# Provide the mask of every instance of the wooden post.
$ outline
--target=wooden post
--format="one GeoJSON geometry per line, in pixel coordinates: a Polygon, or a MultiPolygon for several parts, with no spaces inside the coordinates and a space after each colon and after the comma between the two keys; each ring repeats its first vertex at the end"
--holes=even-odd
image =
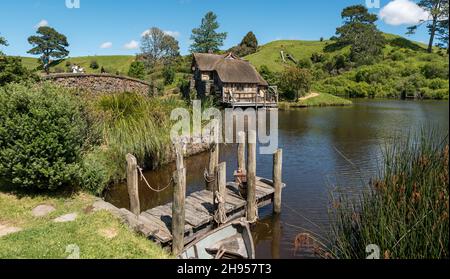
{"type": "Polygon", "coordinates": [[[279,149],[274,153],[273,158],[273,185],[275,190],[274,195],[274,201],[273,209],[274,213],[278,214],[281,213],[281,205],[282,183],[282,156],[283,152],[282,149],[279,149]]]}
{"type": "Polygon", "coordinates": [[[184,158],[183,151],[181,143],[177,143],[175,144],[176,158],[176,162],[177,170],[180,170],[184,168],[184,158]]]}
{"type": "Polygon", "coordinates": [[[238,169],[240,169],[244,174],[246,170],[246,164],[245,155],[246,149],[245,151],[246,139],[246,133],[242,131],[238,133],[238,169]]]}
{"type": "MultiPolygon", "coordinates": [[[[219,149],[218,136],[215,136],[215,137],[212,142],[209,161],[208,170],[208,175],[206,183],[207,185],[207,190],[212,191],[214,190],[216,186],[215,187],[217,177],[216,176],[216,167],[218,166],[219,162],[219,149]]],[[[215,133],[219,133],[219,128],[218,123],[214,128],[215,130],[216,128],[215,133]]]]}
{"type": "Polygon", "coordinates": [[[224,163],[219,164],[216,171],[217,173],[217,180],[216,187],[217,187],[214,191],[214,200],[215,216],[215,220],[218,225],[226,223],[226,217],[225,206],[227,198],[226,183],[226,162],[222,162],[224,163]],[[219,194],[221,199],[219,199],[218,194],[219,194]]]}
{"type": "Polygon", "coordinates": [[[247,163],[247,221],[251,223],[258,221],[256,216],[258,208],[256,202],[256,131],[252,130],[248,134],[248,149],[247,156],[248,154],[247,163]]]}
{"type": "Polygon", "coordinates": [[[177,256],[183,251],[184,247],[184,238],[185,216],[185,207],[186,185],[186,169],[185,168],[175,171],[173,176],[174,180],[173,202],[172,207],[172,235],[173,239],[172,246],[172,253],[177,256]]]}
{"type": "Polygon", "coordinates": [[[130,211],[136,215],[137,217],[140,213],[140,204],[139,197],[138,182],[138,178],[137,161],[136,157],[131,154],[127,154],[126,156],[127,164],[127,186],[129,195],[130,203],[130,211]]]}

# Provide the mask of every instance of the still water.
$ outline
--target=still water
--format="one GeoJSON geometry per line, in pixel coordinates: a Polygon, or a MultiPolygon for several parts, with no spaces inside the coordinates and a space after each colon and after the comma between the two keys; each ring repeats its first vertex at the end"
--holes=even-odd
{"type": "MultiPolygon", "coordinates": [[[[279,217],[272,216],[272,208],[269,206],[260,210],[260,220],[253,229],[257,258],[303,258],[314,257],[312,251],[295,252],[294,243],[297,234],[310,231],[319,238],[327,238],[330,226],[329,221],[330,195],[336,190],[337,185],[347,193],[358,192],[371,178],[378,175],[384,143],[395,136],[406,136],[408,132],[416,130],[420,127],[430,125],[448,132],[449,120],[449,103],[445,101],[356,100],[351,107],[308,108],[279,112],[279,144],[283,151],[283,180],[287,185],[282,195],[283,212],[279,217]]],[[[187,159],[187,175],[188,193],[204,189],[203,172],[208,160],[208,154],[202,154],[187,159]]],[[[157,195],[142,184],[140,188],[141,208],[145,210],[171,201],[172,195],[170,190],[157,195]]],[[[174,170],[175,165],[169,165],[159,170],[147,172],[146,176],[151,185],[162,187],[167,185],[174,170]]],[[[116,185],[106,195],[107,200],[119,207],[129,208],[126,185],[116,185]]],[[[227,161],[228,181],[232,180],[232,174],[237,164],[235,145],[221,146],[221,161],[227,161]]],[[[272,155],[257,155],[257,175],[270,178],[272,171],[272,155]]]]}

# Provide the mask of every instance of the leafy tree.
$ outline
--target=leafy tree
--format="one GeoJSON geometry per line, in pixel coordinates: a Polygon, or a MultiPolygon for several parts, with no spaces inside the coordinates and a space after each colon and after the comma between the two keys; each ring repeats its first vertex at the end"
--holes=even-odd
{"type": "Polygon", "coordinates": [[[128,73],[128,76],[139,79],[143,80],[145,77],[145,67],[143,62],[139,61],[135,61],[131,63],[128,73]]]}
{"type": "Polygon", "coordinates": [[[305,95],[309,92],[311,88],[312,76],[309,70],[296,67],[288,67],[281,75],[279,83],[282,91],[287,99],[294,100],[298,100],[299,97],[305,95]]]}
{"type": "Polygon", "coordinates": [[[212,12],[208,12],[202,20],[200,27],[192,30],[191,41],[192,39],[193,43],[190,48],[191,52],[207,53],[210,52],[217,52],[222,45],[227,36],[226,32],[221,33],[215,32],[220,26],[217,20],[217,15],[212,12]]]}
{"type": "Polygon", "coordinates": [[[373,63],[375,59],[382,55],[382,51],[385,44],[385,40],[381,32],[377,28],[375,24],[378,18],[377,15],[369,13],[366,7],[361,5],[356,5],[345,8],[341,14],[345,24],[337,29],[336,34],[338,35],[337,42],[340,46],[345,46],[350,45],[351,49],[350,60],[360,65],[373,63]]]}
{"type": "Polygon", "coordinates": [[[449,4],[448,0],[447,0],[445,4],[446,5],[444,8],[444,12],[442,16],[442,20],[437,24],[436,35],[437,33],[437,38],[439,42],[437,45],[442,48],[447,49],[447,55],[449,52],[449,4]]]}
{"type": "Polygon", "coordinates": [[[243,57],[252,54],[256,52],[258,48],[258,42],[256,37],[254,33],[250,31],[246,35],[238,46],[233,47],[230,51],[237,55],[238,56],[243,57]]]}
{"type": "MultiPolygon", "coordinates": [[[[430,14],[430,18],[426,20],[422,20],[419,24],[408,27],[408,34],[414,34],[421,25],[425,24],[429,32],[430,36],[428,46],[428,52],[431,53],[433,49],[434,41],[437,34],[441,38],[445,38],[445,31],[448,39],[448,12],[449,4],[448,0],[419,0],[418,5],[430,14]]],[[[448,40],[447,45],[448,47],[448,40]]]]}
{"type": "Polygon", "coordinates": [[[66,49],[69,45],[66,36],[58,32],[54,29],[45,25],[44,27],[40,27],[37,31],[38,35],[29,37],[28,42],[34,47],[27,52],[30,54],[37,55],[41,55],[40,60],[46,73],[49,74],[49,68],[51,64],[51,59],[53,58],[59,60],[63,59],[69,55],[69,51],[66,49]]]}
{"type": "MultiPolygon", "coordinates": [[[[7,40],[3,37],[0,36],[0,46],[6,46],[8,45],[7,40]]],[[[4,55],[3,54],[1,50],[0,51],[0,56],[4,55]]]]}
{"type": "Polygon", "coordinates": [[[170,64],[173,60],[175,58],[179,56],[179,44],[177,40],[160,29],[156,27],[152,27],[143,37],[141,41],[141,45],[142,57],[146,60],[148,67],[154,67],[158,63],[166,64],[170,64]]]}
{"type": "Polygon", "coordinates": [[[169,85],[173,83],[175,79],[175,72],[173,68],[168,66],[165,66],[162,73],[164,80],[164,85],[169,85]]]}
{"type": "Polygon", "coordinates": [[[259,72],[264,79],[265,80],[270,84],[278,84],[279,80],[277,74],[271,71],[268,66],[264,65],[262,65],[259,70],[259,72]]]}

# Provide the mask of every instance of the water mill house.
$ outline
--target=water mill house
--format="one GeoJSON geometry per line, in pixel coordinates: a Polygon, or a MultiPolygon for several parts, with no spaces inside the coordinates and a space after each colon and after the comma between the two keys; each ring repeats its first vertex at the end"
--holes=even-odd
{"type": "Polygon", "coordinates": [[[224,106],[235,107],[276,107],[278,103],[278,95],[277,88],[269,85],[249,62],[238,57],[232,53],[219,55],[215,54],[198,53],[194,53],[192,64],[193,78],[191,87],[196,89],[199,97],[210,96],[215,96],[224,106]]]}

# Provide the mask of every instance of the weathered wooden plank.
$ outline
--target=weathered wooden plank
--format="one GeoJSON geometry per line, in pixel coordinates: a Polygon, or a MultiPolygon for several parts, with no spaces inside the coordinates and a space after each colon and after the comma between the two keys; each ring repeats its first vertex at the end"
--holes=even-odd
{"type": "Polygon", "coordinates": [[[192,195],[189,197],[194,201],[192,202],[198,206],[196,207],[201,207],[209,213],[207,214],[213,214],[214,211],[213,204],[206,202],[202,199],[197,197],[198,196],[192,195]]]}
{"type": "Polygon", "coordinates": [[[191,204],[186,204],[186,207],[195,217],[196,218],[189,221],[188,221],[192,226],[194,228],[198,228],[196,227],[202,226],[208,223],[212,220],[212,216],[208,213],[207,214],[203,211],[198,210],[198,209],[195,205],[191,204]]]}
{"type": "Polygon", "coordinates": [[[163,243],[169,242],[172,238],[171,234],[170,233],[167,229],[162,227],[153,219],[149,219],[148,217],[141,214],[139,217],[139,221],[141,221],[144,225],[144,226],[141,231],[146,237],[153,237],[157,239],[159,241],[163,243]]]}

